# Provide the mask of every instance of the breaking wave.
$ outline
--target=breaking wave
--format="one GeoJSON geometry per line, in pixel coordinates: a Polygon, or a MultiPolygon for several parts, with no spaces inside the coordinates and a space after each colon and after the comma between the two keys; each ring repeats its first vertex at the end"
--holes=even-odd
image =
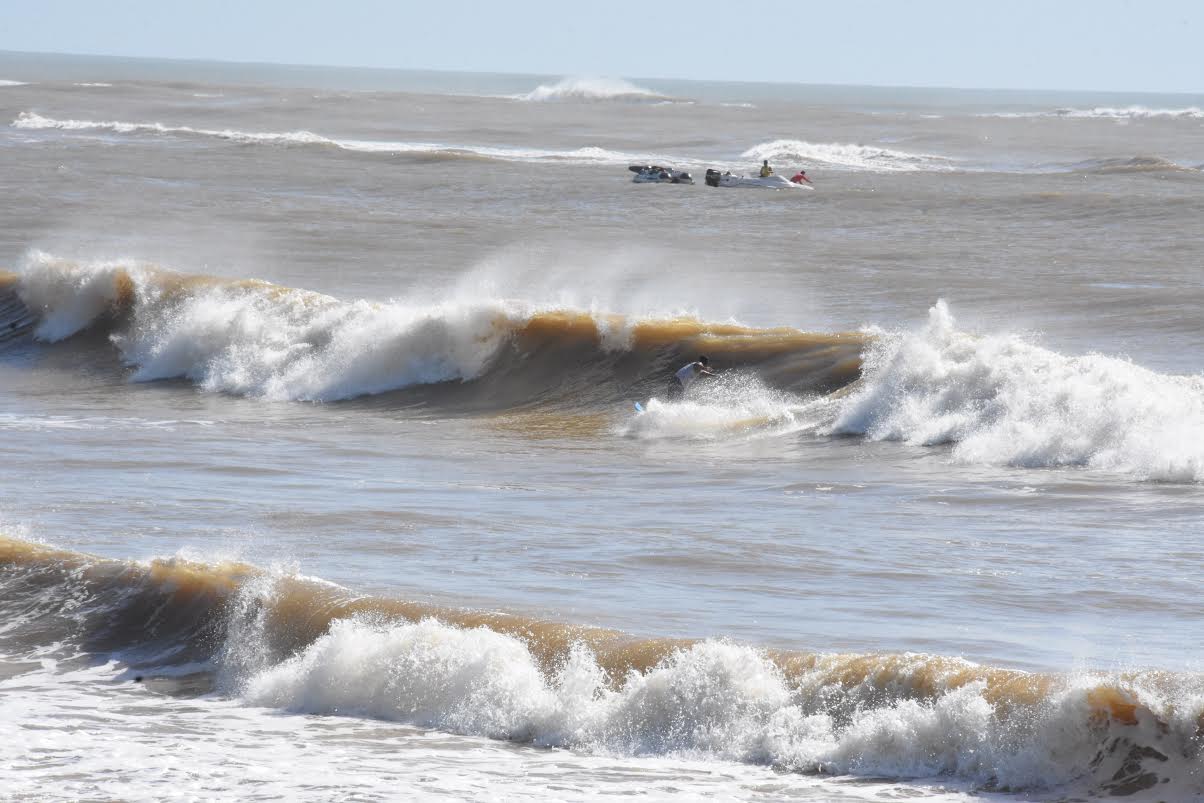
{"type": "Polygon", "coordinates": [[[0,79],[0,87],[4,87],[23,86],[28,85],[28,82],[18,81],[14,80],[0,79]]]}
{"type": "Polygon", "coordinates": [[[952,444],[953,459],[966,463],[1037,467],[1075,466],[1133,475],[1142,479],[1185,482],[1204,482],[1204,376],[1165,376],[1119,358],[1096,355],[1069,357],[1038,346],[1017,335],[977,336],[958,330],[944,301],[931,309],[927,325],[917,331],[879,337],[867,349],[862,382],[848,397],[830,431],[921,445],[952,444]]]}
{"type": "Polygon", "coordinates": [[[428,406],[525,414],[511,425],[538,436],[542,414],[557,431],[570,425],[637,438],[721,439],[806,432],[822,435],[855,435],[922,446],[949,444],[953,460],[967,464],[1043,468],[1078,467],[1157,481],[1204,482],[1204,376],[1161,375],[1124,359],[1099,355],[1065,356],[1012,334],[978,336],[958,329],[944,301],[933,307],[925,327],[896,333],[811,333],[788,327],[758,328],[686,318],[645,318],[496,298],[434,302],[348,300],[259,281],[181,274],[137,262],[74,262],[35,251],[19,273],[0,277],[0,345],[33,338],[49,343],[100,334],[137,382],[183,377],[207,391],[274,400],[334,401],[403,392],[428,406]],[[702,352],[723,372],[679,402],[665,402],[665,376],[702,352]],[[626,415],[617,426],[606,420],[644,399],[644,413],[626,415]]]}
{"type": "Polygon", "coordinates": [[[1064,108],[1046,111],[985,113],[979,116],[986,117],[1009,118],[1031,118],[1050,117],[1080,119],[1103,119],[1126,120],[1157,119],[1204,119],[1204,109],[1197,107],[1167,108],[1152,108],[1136,105],[1125,107],[1095,107],[1088,109],[1064,108]]]}
{"type": "Polygon", "coordinates": [[[929,154],[916,154],[879,147],[851,144],[825,143],[813,143],[796,140],[777,140],[755,145],[743,153],[741,158],[784,163],[823,164],[828,166],[848,169],[887,172],[904,171],[945,171],[958,169],[957,164],[951,158],[929,154]]]}
{"type": "Polygon", "coordinates": [[[77,262],[34,251],[16,276],[0,283],[0,324],[11,323],[11,333],[31,331],[40,341],[58,342],[86,331],[103,331],[137,381],[185,377],[206,390],[269,399],[331,401],[411,388],[430,387],[450,397],[487,399],[495,407],[558,403],[587,407],[612,404],[634,392],[661,391],[667,367],[703,350],[728,368],[755,368],[777,387],[793,392],[817,392],[841,386],[856,379],[863,336],[811,334],[788,328],[761,329],[689,319],[647,319],[601,314],[503,299],[427,303],[350,301],[255,280],[228,280],[175,273],[152,265],[124,262],[77,262]]]}
{"type": "Polygon", "coordinates": [[[146,123],[112,121],[62,120],[45,117],[32,112],[21,112],[11,126],[31,130],[104,131],[120,134],[153,134],[213,138],[247,145],[311,146],[328,147],[355,153],[391,155],[406,155],[434,159],[476,159],[515,162],[559,162],[572,164],[674,163],[672,158],[661,155],[620,152],[590,146],[568,150],[510,147],[454,145],[445,143],[335,139],[304,130],[285,132],[251,132],[228,129],[201,129],[185,126],[169,126],[158,122],[146,123]]]}
{"type": "Polygon", "coordinates": [[[1204,119],[1204,109],[1197,107],[1171,108],[1151,108],[1140,106],[1118,107],[1097,107],[1090,109],[1075,109],[1071,108],[1061,109],[1051,112],[1052,116],[1074,118],[1127,120],[1132,119],[1204,119]]]}
{"type": "Polygon", "coordinates": [[[539,102],[561,101],[612,102],[662,102],[675,100],[668,96],[633,84],[622,79],[613,78],[569,77],[551,85],[540,85],[529,93],[513,96],[516,100],[539,102]]]}
{"type": "Polygon", "coordinates": [[[122,662],[125,680],[144,679],[161,691],[185,695],[211,691],[249,704],[311,714],[367,717],[522,743],[615,755],[710,758],[770,765],[783,771],[902,779],[944,777],[993,791],[1055,790],[1120,795],[1156,788],[1164,799],[1201,794],[1200,732],[1204,732],[1204,678],[1196,674],[1158,672],[1033,674],[926,654],[846,654],[767,650],[723,640],[689,641],[634,637],[618,632],[500,614],[447,609],[382,597],[367,597],[313,578],[269,572],[242,563],[204,564],[177,558],[144,562],[107,560],[0,536],[0,609],[6,617],[0,643],[7,656],[44,655],[53,643],[122,662]]]}

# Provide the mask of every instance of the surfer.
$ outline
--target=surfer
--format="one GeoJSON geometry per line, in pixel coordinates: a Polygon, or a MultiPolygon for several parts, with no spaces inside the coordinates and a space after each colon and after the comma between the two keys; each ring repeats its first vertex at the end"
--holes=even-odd
{"type": "Polygon", "coordinates": [[[700,356],[697,360],[684,366],[669,378],[667,392],[668,401],[677,401],[683,397],[686,389],[701,375],[714,376],[716,374],[708,369],[709,361],[706,356],[700,356]]]}
{"type": "Polygon", "coordinates": [[[763,160],[763,164],[760,170],[760,177],[765,178],[769,177],[773,175],[773,169],[769,166],[767,158],[766,160],[763,160]]]}
{"type": "Polygon", "coordinates": [[[800,168],[797,174],[790,179],[791,182],[798,184],[806,183],[810,184],[812,183],[806,175],[804,170],[800,168]]]}

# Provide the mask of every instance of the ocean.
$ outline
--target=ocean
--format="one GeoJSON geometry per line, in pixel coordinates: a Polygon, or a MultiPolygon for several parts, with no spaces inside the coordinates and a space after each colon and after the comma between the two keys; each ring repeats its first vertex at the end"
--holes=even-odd
{"type": "Polygon", "coordinates": [[[1204,96],[953,90],[356,70],[0,53],[0,737],[0,798],[16,800],[885,800],[1204,800],[1204,568],[1204,96]],[[706,169],[754,175],[764,159],[782,176],[805,168],[814,189],[711,188],[706,169]],[[670,403],[667,378],[702,354],[716,371],[670,403]],[[634,184],[629,164],[689,170],[694,184],[634,184]]]}

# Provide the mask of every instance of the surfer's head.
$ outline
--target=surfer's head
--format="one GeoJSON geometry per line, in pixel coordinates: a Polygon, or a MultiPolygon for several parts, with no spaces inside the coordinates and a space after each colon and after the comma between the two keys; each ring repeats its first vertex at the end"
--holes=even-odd
{"type": "Polygon", "coordinates": [[[700,356],[697,361],[704,366],[709,366],[709,361],[706,356],[700,356]]]}
{"type": "Polygon", "coordinates": [[[766,159],[764,160],[763,161],[763,165],[768,165],[768,160],[766,159]]]}

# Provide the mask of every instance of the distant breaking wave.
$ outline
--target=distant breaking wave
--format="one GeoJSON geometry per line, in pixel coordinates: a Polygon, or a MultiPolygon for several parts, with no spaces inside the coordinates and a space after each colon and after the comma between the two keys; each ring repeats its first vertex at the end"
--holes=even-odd
{"type": "Polygon", "coordinates": [[[517,743],[617,756],[685,756],[770,765],[784,772],[900,779],[941,777],[987,791],[1038,792],[1042,799],[1129,795],[1154,788],[1162,800],[1198,799],[1204,702],[1199,674],[1149,671],[1030,673],[930,654],[867,654],[765,649],[718,639],[639,638],[611,630],[355,593],[329,582],[238,563],[200,563],[179,558],[138,561],[106,559],[0,536],[0,607],[8,650],[36,666],[62,647],[114,665],[113,683],[146,679],[178,694],[216,692],[227,700],[303,714],[367,717],[517,743]]]}
{"type": "Polygon", "coordinates": [[[1096,107],[1088,109],[1063,108],[1049,111],[1031,112],[991,113],[979,115],[985,117],[1018,118],[1052,117],[1065,118],[1130,120],[1151,119],[1204,119],[1204,109],[1197,107],[1171,108],[1150,108],[1136,105],[1127,107],[1096,107]]]}
{"type": "Polygon", "coordinates": [[[832,143],[813,143],[796,140],[777,140],[756,145],[742,153],[743,158],[757,161],[764,160],[786,164],[818,164],[847,169],[886,172],[909,171],[941,171],[958,169],[957,164],[950,158],[936,155],[911,153],[873,146],[832,143]]]}
{"type": "Polygon", "coordinates": [[[28,82],[18,81],[14,80],[0,79],[0,87],[4,87],[23,86],[28,85],[28,82]]]}
{"type": "Polygon", "coordinates": [[[564,79],[553,85],[541,85],[531,92],[510,97],[517,100],[537,102],[561,101],[612,102],[662,102],[675,100],[670,97],[646,88],[640,87],[622,79],[612,78],[593,78],[577,77],[564,79]]]}
{"type": "Polygon", "coordinates": [[[154,134],[214,138],[242,144],[272,144],[284,146],[310,146],[329,147],[350,152],[374,154],[409,154],[438,159],[490,159],[513,162],[555,161],[580,164],[683,163],[662,155],[629,153],[596,147],[585,147],[569,150],[484,146],[463,146],[443,143],[336,139],[303,130],[287,132],[250,132],[228,129],[200,129],[187,126],[170,126],[158,123],[53,119],[31,112],[21,112],[12,124],[15,128],[31,130],[106,131],[121,134],[154,134]]]}
{"type": "Polygon", "coordinates": [[[1170,160],[1154,156],[1138,156],[1129,158],[1112,158],[1092,160],[1075,164],[1065,169],[1071,172],[1078,172],[1104,174],[1148,173],[1183,172],[1195,172],[1200,169],[1182,165],[1170,160]]]}
{"type": "Polygon", "coordinates": [[[778,140],[757,145],[742,153],[739,161],[703,160],[693,157],[619,151],[590,146],[567,150],[496,146],[458,145],[445,143],[338,139],[303,130],[284,132],[252,132],[229,129],[204,129],[151,122],[100,121],[48,118],[33,112],[20,112],[11,126],[25,130],[104,131],[125,135],[142,134],[213,138],[241,144],[326,147],[357,153],[391,155],[408,155],[433,159],[481,159],[514,162],[559,162],[569,164],[665,164],[687,169],[699,169],[710,166],[733,170],[746,169],[763,159],[780,163],[819,164],[840,169],[886,172],[960,169],[960,164],[951,158],[935,155],[910,153],[873,146],[833,143],[812,143],[796,140],[778,140]]]}

